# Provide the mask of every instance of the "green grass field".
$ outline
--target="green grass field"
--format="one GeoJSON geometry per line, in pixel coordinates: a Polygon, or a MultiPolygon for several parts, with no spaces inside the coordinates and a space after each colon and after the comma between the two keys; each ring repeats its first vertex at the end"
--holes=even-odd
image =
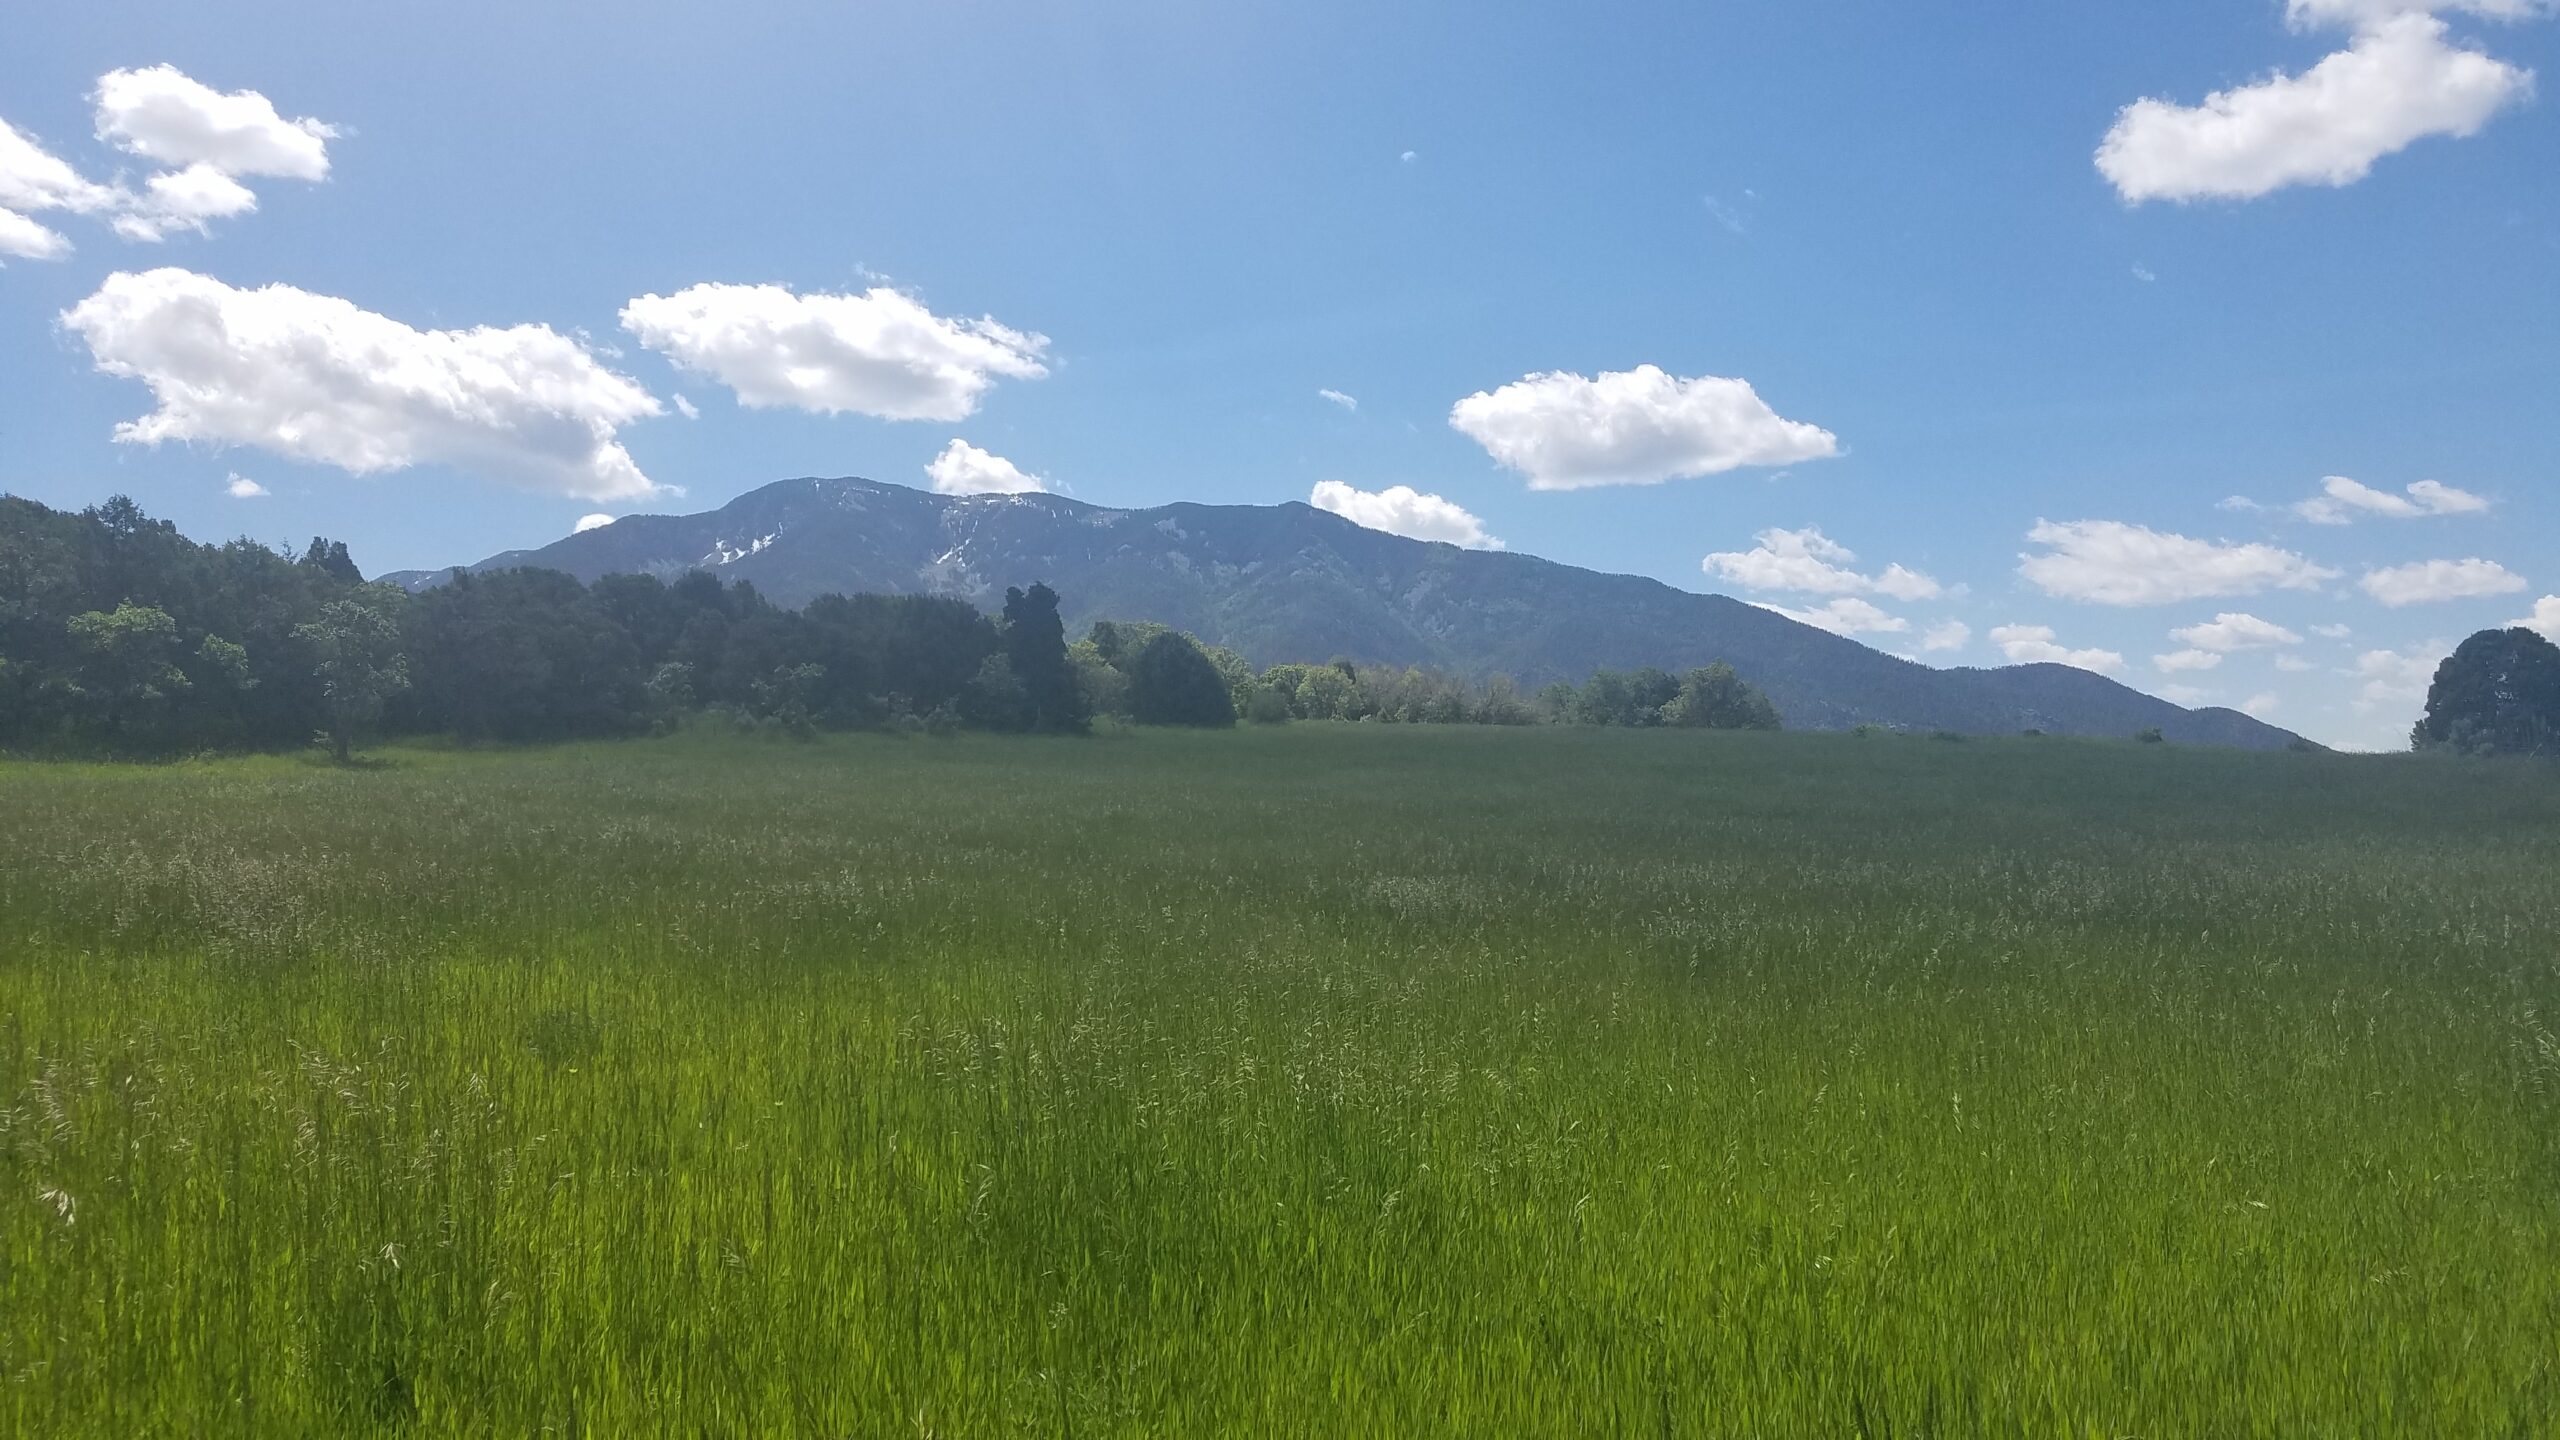
{"type": "Polygon", "coordinates": [[[0,765],[0,1425],[6,1435],[2545,1436],[2560,1431],[2560,781],[2553,768],[2030,741],[1303,726],[1235,734],[767,745],[696,737],[493,755],[401,750],[360,772],[270,758],[151,769],[0,765]]]}

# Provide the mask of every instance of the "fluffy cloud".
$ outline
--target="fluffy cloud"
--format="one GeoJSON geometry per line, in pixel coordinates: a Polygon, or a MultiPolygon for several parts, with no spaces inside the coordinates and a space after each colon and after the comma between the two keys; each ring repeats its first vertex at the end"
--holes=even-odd
{"type": "Polygon", "coordinates": [[[165,64],[141,70],[115,70],[102,77],[94,97],[96,136],[130,154],[165,166],[135,189],[89,182],[22,133],[0,120],[0,254],[52,259],[70,251],[69,241],[29,217],[53,209],[107,216],[117,233],[130,241],[159,241],[178,231],[206,232],[210,222],[255,211],[258,198],[239,178],[263,176],[319,181],[328,175],[327,141],[338,132],[316,119],[287,120],[257,91],[217,92],[165,64]]]}
{"type": "Polygon", "coordinates": [[[2170,637],[2191,648],[2217,654],[2303,644],[2302,636],[2282,626],[2245,613],[2224,612],[2212,621],[2173,630],[2170,637]]]}
{"type": "Polygon", "coordinates": [[[606,513],[591,513],[580,518],[573,527],[573,533],[581,534],[613,524],[616,517],[606,513]]]}
{"type": "Polygon", "coordinates": [[[1797,609],[1773,605],[1761,607],[1793,620],[1843,636],[1907,633],[1911,628],[1908,621],[1884,611],[1868,601],[1854,597],[1840,597],[1822,606],[1810,609],[1797,609]]]}
{"type": "Polygon", "coordinates": [[[117,206],[121,195],[115,189],[88,181],[26,134],[0,119],[0,255],[31,259],[53,259],[69,253],[72,247],[65,237],[33,219],[34,214],[56,210],[90,214],[117,206]]]}
{"type": "Polygon", "coordinates": [[[2491,508],[2487,499],[2433,480],[2423,480],[2406,487],[2405,497],[2378,490],[2343,476],[2329,476],[2323,482],[2323,495],[2297,503],[2292,509],[2297,516],[2320,525],[2348,525],[2359,512],[2397,519],[2479,513],[2491,508]]]}
{"type": "Polygon", "coordinates": [[[157,242],[181,230],[209,234],[209,222],[255,211],[258,202],[254,193],[218,168],[201,164],[151,177],[139,194],[129,196],[125,207],[111,222],[116,233],[130,241],[157,242]]]}
{"type": "Polygon", "coordinates": [[[2477,558],[2458,560],[2435,560],[2368,571],[2358,584],[2369,596],[2390,607],[2519,593],[2528,587],[2525,579],[2494,562],[2477,558]]]}
{"type": "MultiPolygon", "coordinates": [[[[2531,94],[2533,75],[2484,54],[2447,44],[2445,23],[2415,9],[2369,19],[2346,50],[2332,54],[2301,75],[2278,74],[2209,96],[2200,107],[2147,98],[2125,108],[2097,151],[2096,166],[2126,201],[2252,198],[2299,183],[2345,186],[2363,178],[2377,161],[2426,137],[2474,135],[2501,110],[2531,94]]],[[[2318,0],[2306,9],[2326,13],[2383,8],[2344,0],[2318,0]]]]}
{"type": "Polygon", "coordinates": [[[2072,650],[2058,643],[2055,630],[2047,626],[2006,625],[1990,631],[1990,639],[2012,663],[2054,663],[2111,675],[2122,673],[2127,666],[2120,653],[2095,648],[2072,650]]]}
{"type": "Polygon", "coordinates": [[[2265,720],[2275,714],[2281,707],[2281,698],[2272,692],[2262,692],[2243,701],[2238,708],[2244,713],[2256,719],[2265,720]]]}
{"type": "Polygon", "coordinates": [[[1321,388],[1316,392],[1318,397],[1349,412],[1357,412],[1359,403],[1356,398],[1346,393],[1328,388],[1321,388]]]}
{"type": "Polygon", "coordinates": [[[2510,623],[2510,628],[2525,628],[2537,631],[2556,643],[2560,643],[2560,596],[2546,596],[2539,600],[2531,613],[2510,623]]]}
{"type": "Polygon", "coordinates": [[[956,319],[936,315],[912,297],[882,286],[861,294],[796,294],[780,285],[698,284],[670,296],[644,295],[621,310],[621,325],[643,343],[686,369],[728,385],[745,405],[758,408],[795,408],[826,414],[851,412],[892,420],[958,421],[972,415],[996,378],[1044,378],[1047,337],[1008,328],[990,318],[956,319]]]}
{"type": "Polygon", "coordinates": [[[1595,379],[1565,372],[1544,372],[1458,401],[1449,421],[1502,465],[1526,476],[1533,490],[1561,490],[1700,477],[1752,466],[1775,466],[1834,456],[1840,452],[1836,436],[1818,427],[1781,418],[1743,380],[1712,377],[1678,379],[1649,364],[1630,371],[1603,373],[1595,379]]]}
{"type": "Polygon", "coordinates": [[[62,325],[85,342],[101,372],[146,382],[158,403],[153,413],[116,427],[120,443],[194,441],[255,446],[286,457],[366,475],[431,462],[489,475],[534,491],[593,500],[636,499],[661,494],[615,438],[618,425],[661,413],[659,402],[635,382],[605,369],[577,342],[540,325],[425,332],[335,298],[280,285],[247,291],[177,268],[111,275],[97,292],[61,316],[62,325]]]}
{"type": "Polygon", "coordinates": [[[0,256],[42,260],[57,259],[70,252],[72,246],[65,237],[25,215],[0,207],[0,256]]]}
{"type": "Polygon", "coordinates": [[[1500,550],[1504,543],[1486,533],[1482,520],[1442,496],[1399,485],[1377,492],[1365,492],[1339,480],[1318,481],[1309,496],[1309,504],[1365,527],[1421,540],[1440,541],[1471,549],[1500,550]]]}
{"type": "Polygon", "coordinates": [[[330,171],[326,142],[337,135],[335,128],[313,119],[285,120],[265,96],[254,91],[219,93],[165,64],[138,70],[115,70],[100,78],[95,97],[97,137],[126,151],[178,170],[203,165],[230,176],[261,176],[319,181],[330,171]]]}
{"type": "Polygon", "coordinates": [[[1816,527],[1799,530],[1769,529],[1756,534],[1757,548],[1747,552],[1721,552],[1708,555],[1702,563],[1705,573],[1752,590],[1805,592],[1830,595],[1881,594],[1903,601],[1935,599],[1943,589],[1933,578],[1894,563],[1873,577],[1847,568],[1857,562],[1855,553],[1829,539],[1816,527]]]}
{"type": "Polygon", "coordinates": [[[2409,651],[2372,650],[2361,653],[2352,669],[2342,672],[2363,681],[2357,708],[2366,710],[2378,704],[2423,700],[2445,652],[2440,646],[2423,646],[2409,651]]]}
{"type": "Polygon", "coordinates": [[[237,499],[264,498],[271,493],[259,482],[234,472],[229,475],[225,490],[227,496],[237,499]]]}
{"type": "Polygon", "coordinates": [[[1971,641],[1972,628],[1963,621],[1949,620],[1931,627],[1923,634],[1921,647],[1924,652],[1939,652],[1962,649],[1971,641]]]}
{"type": "Polygon", "coordinates": [[[956,438],[925,468],[933,490],[939,494],[959,496],[1047,492],[1047,487],[1039,477],[1024,472],[1011,461],[956,438]]]}
{"type": "Polygon", "coordinates": [[[2226,658],[2222,653],[2199,649],[2188,649],[2154,656],[2155,667],[2164,673],[2198,672],[2211,670],[2220,666],[2226,658]]]}
{"type": "Polygon", "coordinates": [[[2366,27],[2399,15],[2458,11],[2489,19],[2507,21],[2523,20],[2551,12],[2550,0],[2287,0],[2286,17],[2296,28],[2305,30],[2328,27],[2366,27]]]}
{"type": "Polygon", "coordinates": [[[2121,606],[2162,605],[2198,599],[2253,595],[2272,589],[2314,589],[2339,575],[2295,553],[2264,544],[2233,545],[2191,538],[2116,521],[2038,521],[2027,538],[2047,550],[2021,557],[2020,574],[2048,594],[2061,598],[2121,606]]]}
{"type": "Polygon", "coordinates": [[[239,177],[272,177],[318,182],[329,174],[327,142],[339,132],[315,119],[285,120],[265,96],[255,91],[217,92],[166,64],[139,70],[115,70],[101,77],[94,99],[98,138],[168,168],[148,178],[138,191],[117,191],[112,226],[124,239],[153,242],[180,231],[207,232],[210,222],[255,211],[258,199],[239,177]]]}

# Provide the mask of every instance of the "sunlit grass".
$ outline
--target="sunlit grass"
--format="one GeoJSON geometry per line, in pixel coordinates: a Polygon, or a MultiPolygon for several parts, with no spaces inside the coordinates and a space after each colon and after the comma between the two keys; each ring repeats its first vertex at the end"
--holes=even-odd
{"type": "Polygon", "coordinates": [[[0,1434],[644,1435],[2543,1435],[2560,1416],[2560,784],[2547,769],[2067,743],[1304,727],[1233,734],[761,745],[694,738],[511,754],[402,751],[359,773],[272,758],[146,769],[0,768],[0,1434]]]}

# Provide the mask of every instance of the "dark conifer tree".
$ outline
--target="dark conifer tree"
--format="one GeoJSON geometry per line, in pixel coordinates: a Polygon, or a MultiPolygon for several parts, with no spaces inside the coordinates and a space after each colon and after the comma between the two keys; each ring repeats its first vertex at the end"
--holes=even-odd
{"type": "Polygon", "coordinates": [[[1008,588],[1003,613],[1003,647],[1014,681],[1022,687],[1026,729],[1043,732],[1080,733],[1089,728],[1090,718],[1068,654],[1058,595],[1044,583],[1036,583],[1028,589],[1008,588]]]}

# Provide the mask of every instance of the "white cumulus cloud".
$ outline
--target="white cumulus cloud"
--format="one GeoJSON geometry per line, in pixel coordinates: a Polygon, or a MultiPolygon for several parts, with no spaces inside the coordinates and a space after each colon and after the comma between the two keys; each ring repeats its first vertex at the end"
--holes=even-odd
{"type": "Polygon", "coordinates": [[[329,173],[327,142],[339,133],[331,126],[314,119],[285,120],[266,96],[254,91],[218,92],[166,64],[135,70],[114,70],[100,78],[94,99],[97,137],[128,152],[178,170],[203,164],[231,176],[260,176],[320,181],[329,173]]]}
{"type": "Polygon", "coordinates": [[[1990,631],[1990,639],[2012,663],[2054,663],[2110,675],[2121,674],[2127,666],[2124,657],[2116,652],[2094,648],[2073,650],[2057,642],[2056,630],[2048,626],[2005,625],[1990,631]]]}
{"type": "Polygon", "coordinates": [[[1746,552],[1721,552],[1708,555],[1701,564],[1707,574],[1753,590],[1843,595],[1874,593],[1905,601],[1933,599],[1943,592],[1935,579],[1895,563],[1872,577],[1849,568],[1857,562],[1855,553],[1830,539],[1814,526],[1800,530],[1770,529],[1756,534],[1757,548],[1746,552]]]}
{"type": "Polygon", "coordinates": [[[434,462],[545,493],[595,500],[638,499],[663,492],[643,474],[616,437],[617,426],[661,413],[659,402],[636,382],[607,370],[580,344],[541,325],[422,331],[340,299],[278,285],[248,291],[184,269],[111,274],[98,291],[61,315],[62,326],[85,342],[101,372],[147,383],[158,408],[114,431],[118,442],[153,445],[173,440],[245,445],[363,475],[434,462]]]}
{"type": "Polygon", "coordinates": [[[2527,580],[2495,562],[2478,558],[2458,560],[2434,560],[2367,571],[2358,584],[2369,596],[2390,607],[2510,594],[2528,589],[2527,580]]]}
{"type": "Polygon", "coordinates": [[[1884,611],[1870,602],[1853,596],[1843,596],[1813,609],[1799,609],[1767,604],[1761,607],[1796,621],[1843,636],[1906,633],[1912,628],[1907,620],[1884,611]]]}
{"type": "Polygon", "coordinates": [[[71,252],[72,246],[66,237],[28,216],[0,207],[0,256],[42,260],[58,259],[71,252]]]}
{"type": "Polygon", "coordinates": [[[225,493],[232,498],[239,499],[263,498],[270,494],[267,488],[255,480],[234,472],[228,475],[225,493]]]}
{"type": "Polygon", "coordinates": [[[157,242],[181,230],[209,234],[209,222],[256,211],[257,195],[228,174],[212,166],[200,164],[150,177],[140,193],[129,196],[125,207],[110,222],[117,234],[132,241],[157,242]]]}
{"type": "Polygon", "coordinates": [[[1314,485],[1308,501],[1314,507],[1342,517],[1364,527],[1422,540],[1439,541],[1471,549],[1494,550],[1503,548],[1503,542],[1487,534],[1480,518],[1444,497],[1397,484],[1377,492],[1363,491],[1341,481],[1325,480],[1314,485]]]}
{"type": "Polygon", "coordinates": [[[1452,426],[1481,445],[1496,462],[1527,477],[1532,490],[1562,490],[1611,485],[1646,484],[1718,474],[1745,467],[1782,465],[1836,456],[1840,445],[1831,431],[1781,417],[1743,380],[1714,377],[1678,378],[1650,364],[1593,378],[1561,371],[1537,374],[1458,401],[1449,416],[1452,426]]]}
{"type": "Polygon", "coordinates": [[[2286,17],[2295,28],[2306,30],[2329,27],[2364,27],[2404,14],[2457,11],[2493,20],[2516,21],[2550,13],[2551,0],[2286,0],[2286,17]]]}
{"type": "Polygon", "coordinates": [[[1970,642],[1972,635],[1971,627],[1961,620],[1948,620],[1932,626],[1922,635],[1922,648],[1924,652],[1939,652],[1962,649],[1970,642]]]}
{"type": "Polygon", "coordinates": [[[1048,490],[1041,478],[1024,472],[1011,461],[956,438],[925,467],[935,493],[960,496],[1023,493],[1044,493],[1048,490]]]}
{"type": "Polygon", "coordinates": [[[2220,654],[2303,644],[2303,637],[2288,628],[2246,613],[2223,612],[2212,621],[2172,630],[2172,638],[2194,649],[2220,654]]]}
{"type": "Polygon", "coordinates": [[[180,231],[207,232],[210,222],[255,211],[258,199],[240,177],[271,177],[316,182],[327,178],[330,167],[327,144],[339,131],[317,119],[285,119],[266,96],[255,91],[219,92],[165,64],[138,70],[113,70],[101,78],[94,96],[96,135],[121,150],[168,167],[146,179],[139,190],[118,190],[112,226],[125,239],[152,243],[180,231]]]}
{"type": "Polygon", "coordinates": [[[2261,692],[2243,701],[2238,708],[2245,714],[2257,719],[2266,720],[2280,710],[2282,701],[2274,692],[2261,692]]]}
{"type": "Polygon", "coordinates": [[[2021,556],[2020,574],[2048,594],[2061,598],[2120,606],[2162,605],[2198,599],[2251,595],[2274,589],[2315,589],[2340,574],[2295,553],[2265,544],[2231,544],[2202,540],[2117,521],[2038,521],[2027,537],[2045,551],[2021,556]]]}
{"type": "Polygon", "coordinates": [[[723,382],[750,408],[795,408],[824,414],[855,413],[893,420],[959,421],[976,412],[984,392],[999,378],[1045,378],[1047,337],[1007,327],[990,318],[944,318],[904,293],[881,286],[860,294],[796,293],[782,286],[705,283],[665,296],[649,294],[628,302],[620,316],[624,329],[686,370],[723,382]]]}
{"type": "Polygon", "coordinates": [[[2226,658],[2222,653],[2193,648],[2154,656],[2155,667],[2163,673],[2176,673],[2209,671],[2220,666],[2226,658]]]}
{"type": "Polygon", "coordinates": [[[69,239],[32,218],[35,214],[57,210],[85,214],[111,209],[120,202],[120,193],[112,187],[91,182],[24,132],[0,118],[0,255],[29,259],[56,259],[71,252],[69,239]]]}
{"type": "Polygon", "coordinates": [[[2539,599],[2531,613],[2512,622],[2508,628],[2525,628],[2534,630],[2560,644],[2560,596],[2546,596],[2539,599]]]}
{"type": "Polygon", "coordinates": [[[2378,704],[2423,700],[2446,651],[2441,646],[2427,645],[2406,651],[2370,650],[2359,655],[2353,667],[2343,673],[2363,681],[2358,700],[2358,709],[2369,709],[2378,704]]]}
{"type": "MultiPolygon", "coordinates": [[[[2498,112],[2532,93],[2532,73],[2446,41],[2445,22],[2415,9],[2364,19],[2351,44],[2298,75],[2276,74],[2210,96],[2197,107],[2149,97],[2124,108],[2096,154],[2096,166],[2127,202],[2256,197],[2293,184],[2347,185],[2363,178],[2377,161],[2427,137],[2476,135],[2498,112]]],[[[2321,11],[2375,8],[2325,2],[2310,8],[2321,11]]]]}
{"type": "Polygon", "coordinates": [[[581,534],[614,524],[616,517],[606,513],[590,513],[580,518],[573,527],[573,533],[581,534]]]}
{"type": "Polygon", "coordinates": [[[2360,513],[2400,519],[2479,513],[2491,508],[2488,499],[2433,480],[2423,480],[2406,487],[2406,495],[2396,495],[2361,484],[2347,477],[2333,476],[2324,479],[2322,495],[2298,503],[2292,508],[2299,518],[2323,525],[2348,525],[2360,513]]]}

